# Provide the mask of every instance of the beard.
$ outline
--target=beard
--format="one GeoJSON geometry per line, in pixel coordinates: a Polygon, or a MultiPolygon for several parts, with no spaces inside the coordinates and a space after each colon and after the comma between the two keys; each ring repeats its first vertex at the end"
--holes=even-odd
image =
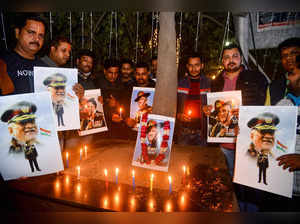
{"type": "Polygon", "coordinates": [[[225,71],[229,73],[233,73],[239,71],[241,67],[241,65],[239,66],[235,63],[230,63],[226,66],[225,71]],[[234,65],[236,66],[233,66],[234,65]]]}

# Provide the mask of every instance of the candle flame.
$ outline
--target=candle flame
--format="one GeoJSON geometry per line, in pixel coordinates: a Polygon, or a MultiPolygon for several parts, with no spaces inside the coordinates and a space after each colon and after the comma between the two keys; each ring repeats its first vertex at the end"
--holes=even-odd
{"type": "Polygon", "coordinates": [[[166,209],[167,212],[170,212],[171,210],[171,203],[169,202],[167,202],[166,209]]]}
{"type": "Polygon", "coordinates": [[[108,203],[108,199],[106,197],[103,202],[103,204],[104,206],[102,207],[107,208],[108,203]]]}
{"type": "Polygon", "coordinates": [[[132,170],[132,177],[135,177],[135,172],[136,171],[132,170]]]}
{"type": "Polygon", "coordinates": [[[108,173],[107,170],[107,169],[104,169],[104,174],[106,178],[108,173]]]}
{"type": "Polygon", "coordinates": [[[58,182],[57,180],[55,187],[58,189],[60,186],[59,180],[58,182]]]}
{"type": "Polygon", "coordinates": [[[119,108],[120,114],[123,110],[123,108],[119,108]]]}
{"type": "Polygon", "coordinates": [[[116,193],[115,198],[116,203],[119,203],[119,195],[117,194],[116,193]]]}
{"type": "Polygon", "coordinates": [[[181,197],[181,203],[184,204],[185,200],[185,198],[183,194],[181,197]]]}
{"type": "Polygon", "coordinates": [[[77,166],[78,173],[80,170],[80,166],[77,166]]]}
{"type": "Polygon", "coordinates": [[[117,167],[115,171],[116,173],[117,176],[119,172],[119,169],[117,167]]]}
{"type": "Polygon", "coordinates": [[[186,172],[186,166],[184,164],[183,169],[184,175],[186,172]]]}
{"type": "Polygon", "coordinates": [[[135,200],[133,196],[131,199],[131,206],[133,207],[135,204],[135,200]]]}
{"type": "Polygon", "coordinates": [[[81,191],[81,185],[79,183],[77,186],[77,192],[80,193],[81,191]]]}
{"type": "Polygon", "coordinates": [[[82,154],[82,148],[80,148],[80,154],[82,154]]]}
{"type": "Polygon", "coordinates": [[[86,152],[87,149],[87,146],[85,144],[84,148],[86,152]]]}
{"type": "Polygon", "coordinates": [[[66,157],[68,160],[69,155],[68,151],[67,153],[66,151],[66,157]]]}
{"type": "Polygon", "coordinates": [[[154,178],[154,174],[152,172],[150,179],[153,180],[154,178]]]}
{"type": "Polygon", "coordinates": [[[192,114],[192,110],[188,110],[188,115],[190,116],[192,114]]]}
{"type": "Polygon", "coordinates": [[[170,185],[172,181],[172,177],[170,176],[168,176],[169,182],[170,185]]]}

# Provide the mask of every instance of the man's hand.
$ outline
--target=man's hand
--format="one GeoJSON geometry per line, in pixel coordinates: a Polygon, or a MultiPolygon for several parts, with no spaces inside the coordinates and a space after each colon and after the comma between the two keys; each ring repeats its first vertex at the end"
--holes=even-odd
{"type": "Polygon", "coordinates": [[[77,96],[79,100],[84,96],[84,89],[82,85],[78,83],[76,83],[72,88],[75,93],[77,96]]]}
{"type": "Polygon", "coordinates": [[[98,96],[98,102],[100,102],[103,106],[103,97],[102,96],[98,96]]]}
{"type": "Polygon", "coordinates": [[[300,170],[300,154],[287,154],[282,156],[281,156],[276,159],[276,160],[280,162],[278,164],[279,166],[283,165],[283,169],[285,170],[285,169],[289,168],[289,172],[291,172],[295,171],[300,170]]]}
{"type": "Polygon", "coordinates": [[[206,116],[209,116],[211,113],[213,107],[211,106],[213,105],[204,105],[202,108],[203,111],[206,116]]]}
{"type": "Polygon", "coordinates": [[[112,116],[112,121],[118,123],[119,123],[123,120],[119,115],[119,114],[114,113],[112,116]]]}
{"type": "Polygon", "coordinates": [[[115,97],[111,95],[109,95],[111,96],[107,99],[109,107],[112,108],[114,108],[118,106],[118,103],[115,97]]]}
{"type": "Polygon", "coordinates": [[[178,113],[177,116],[178,119],[183,122],[191,122],[191,117],[183,113],[178,113]]]}
{"type": "Polygon", "coordinates": [[[136,121],[133,119],[129,118],[128,117],[125,121],[127,125],[127,126],[132,128],[136,125],[136,121]]]}

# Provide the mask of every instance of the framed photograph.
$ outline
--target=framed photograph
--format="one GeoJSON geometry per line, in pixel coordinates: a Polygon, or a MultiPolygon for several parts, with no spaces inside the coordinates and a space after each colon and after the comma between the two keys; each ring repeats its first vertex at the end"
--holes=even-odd
{"type": "Polygon", "coordinates": [[[103,105],[99,102],[99,98],[101,95],[101,90],[99,89],[95,89],[93,90],[86,90],[85,93],[84,97],[81,99],[80,104],[80,126],[79,135],[82,136],[100,132],[107,131],[108,129],[106,123],[104,114],[103,109],[103,105]]]}
{"type": "Polygon", "coordinates": [[[48,67],[34,67],[34,88],[35,92],[49,91],[51,95],[53,109],[58,131],[71,130],[80,128],[79,105],[78,99],[72,88],[77,82],[77,76],[78,72],[77,69],[62,68],[48,67]]]}
{"type": "Polygon", "coordinates": [[[287,106],[241,106],[239,112],[239,126],[240,132],[237,138],[234,178],[234,182],[277,194],[288,197],[292,197],[293,179],[293,174],[287,170],[283,170],[282,166],[278,166],[278,161],[275,159],[282,155],[296,152],[295,151],[297,115],[297,107],[287,106]]]}
{"type": "Polygon", "coordinates": [[[167,172],[168,170],[170,157],[171,155],[172,142],[174,130],[175,119],[171,117],[164,116],[152,114],[143,114],[138,132],[134,155],[132,161],[132,165],[149,169],[157,170],[167,172]]]}
{"type": "Polygon", "coordinates": [[[137,131],[138,129],[141,117],[144,113],[151,113],[152,111],[152,107],[154,95],[155,88],[139,87],[134,87],[132,93],[130,111],[130,118],[135,120],[137,125],[133,128],[137,131]]]}
{"type": "Polygon", "coordinates": [[[1,133],[0,138],[0,146],[1,144],[0,157],[1,161],[0,166],[0,170],[2,177],[6,180],[15,179],[26,176],[28,177],[37,176],[58,172],[64,169],[57,133],[57,129],[55,121],[51,99],[49,92],[22,94],[0,97],[0,116],[1,114],[0,129],[1,133]]]}
{"type": "Polygon", "coordinates": [[[236,137],[238,130],[238,118],[239,106],[242,105],[241,91],[226,91],[224,92],[219,92],[207,93],[207,105],[203,108],[208,120],[207,125],[208,123],[207,140],[208,142],[223,143],[232,143],[236,141],[236,137]]]}

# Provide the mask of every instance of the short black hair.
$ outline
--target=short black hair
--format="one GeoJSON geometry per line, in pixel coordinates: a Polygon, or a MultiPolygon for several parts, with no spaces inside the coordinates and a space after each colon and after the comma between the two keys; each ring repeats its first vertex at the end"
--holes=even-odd
{"type": "Polygon", "coordinates": [[[120,64],[119,60],[115,59],[107,59],[106,61],[105,59],[104,66],[105,70],[109,69],[111,67],[116,67],[120,68],[120,64]]]}
{"type": "Polygon", "coordinates": [[[187,57],[186,64],[187,64],[189,59],[192,58],[199,58],[202,64],[203,62],[204,64],[204,56],[199,52],[195,51],[190,53],[189,53],[187,57]]]}
{"type": "Polygon", "coordinates": [[[79,59],[84,56],[88,56],[92,58],[93,58],[94,61],[96,57],[94,53],[88,49],[82,49],[78,51],[77,56],[76,58],[79,59]]]}
{"type": "Polygon", "coordinates": [[[151,59],[151,63],[153,60],[157,60],[157,58],[158,60],[157,55],[154,55],[151,59]]]}
{"type": "Polygon", "coordinates": [[[70,43],[68,44],[72,45],[69,39],[63,36],[56,36],[56,37],[52,39],[49,45],[50,47],[54,46],[56,48],[58,47],[60,43],[65,42],[70,43]]]}
{"type": "Polygon", "coordinates": [[[135,67],[137,68],[135,69],[140,68],[146,68],[149,72],[149,65],[145,62],[141,62],[137,63],[135,67]]]}
{"type": "Polygon", "coordinates": [[[242,56],[242,51],[239,45],[234,43],[230,43],[229,45],[223,47],[222,56],[223,59],[223,56],[225,50],[230,50],[236,48],[237,48],[241,56],[242,56]]]}
{"type": "Polygon", "coordinates": [[[25,27],[27,23],[27,20],[32,20],[40,22],[44,25],[45,29],[45,34],[47,26],[45,21],[39,14],[35,13],[22,13],[16,16],[15,28],[17,28],[21,29],[25,27]]]}
{"type": "Polygon", "coordinates": [[[91,102],[96,108],[97,106],[97,104],[95,99],[94,98],[90,98],[90,100],[89,98],[87,102],[91,102]]]}
{"type": "Polygon", "coordinates": [[[124,60],[123,58],[121,62],[121,66],[124,64],[130,64],[132,68],[133,66],[134,68],[134,64],[133,61],[128,58],[124,58],[124,60]]]}
{"type": "Polygon", "coordinates": [[[278,46],[279,53],[281,53],[282,50],[286,48],[293,47],[300,47],[300,38],[296,37],[292,37],[294,38],[289,38],[280,43],[278,46]]]}

